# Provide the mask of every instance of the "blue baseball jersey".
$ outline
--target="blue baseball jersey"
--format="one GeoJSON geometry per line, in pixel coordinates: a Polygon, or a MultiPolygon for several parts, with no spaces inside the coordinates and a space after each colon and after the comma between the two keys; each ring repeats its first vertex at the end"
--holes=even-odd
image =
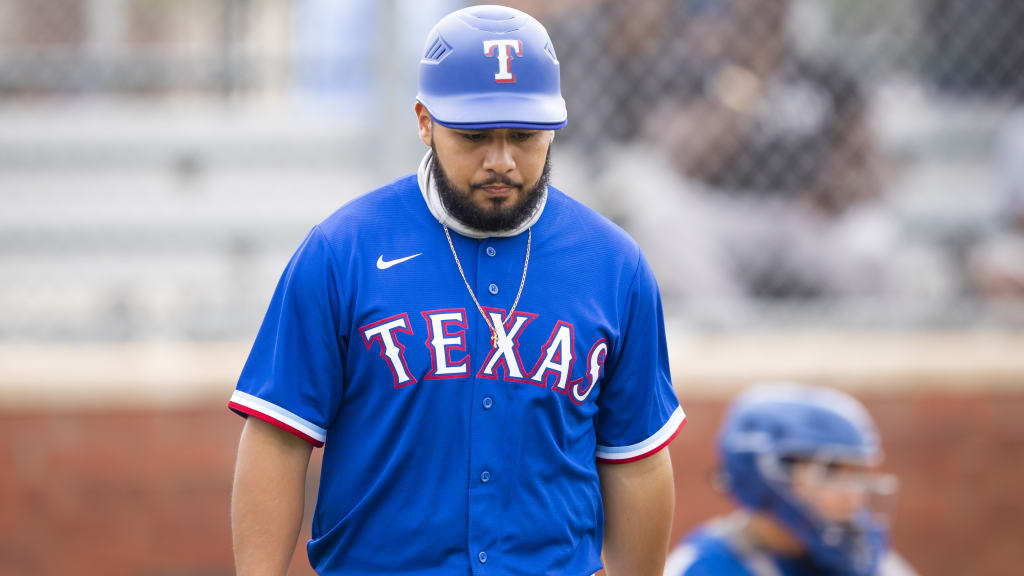
{"type": "Polygon", "coordinates": [[[818,576],[823,572],[814,566],[799,559],[771,556],[761,552],[750,550],[745,550],[713,526],[704,526],[692,533],[671,552],[666,562],[664,576],[818,576]]]}
{"type": "Polygon", "coordinates": [[[321,574],[370,575],[537,574],[585,576],[601,568],[603,510],[596,462],[630,462],[657,452],[671,441],[686,420],[671,385],[660,297],[653,274],[633,240],[609,221],[550,186],[544,211],[534,225],[528,271],[518,307],[509,315],[520,284],[529,235],[475,239],[451,233],[465,276],[500,336],[497,347],[459,272],[442,228],[429,210],[413,174],[350,202],[311,230],[285,269],[229,405],[237,413],[263,419],[324,449],[321,481],[308,549],[311,565],[321,574]]]}
{"type": "MultiPolygon", "coordinates": [[[[664,576],[826,576],[839,573],[821,567],[805,557],[793,557],[774,555],[753,546],[739,535],[737,527],[742,524],[735,515],[710,521],[687,536],[672,550],[666,562],[664,576]]],[[[896,553],[887,550],[876,572],[877,576],[916,576],[914,570],[896,553]]]]}

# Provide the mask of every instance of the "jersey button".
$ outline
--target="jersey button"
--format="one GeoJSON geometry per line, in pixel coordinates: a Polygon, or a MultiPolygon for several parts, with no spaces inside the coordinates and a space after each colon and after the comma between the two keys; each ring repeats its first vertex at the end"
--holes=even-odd
{"type": "Polygon", "coordinates": [[[482,403],[484,410],[489,409],[491,408],[493,404],[493,399],[489,396],[487,396],[483,398],[482,403]]]}
{"type": "Polygon", "coordinates": [[[488,288],[489,292],[493,295],[494,295],[498,294],[499,290],[498,286],[496,284],[492,283],[491,283],[488,288]]]}
{"type": "Polygon", "coordinates": [[[486,483],[490,481],[491,475],[489,471],[486,470],[481,473],[480,477],[481,483],[486,483]]]}
{"type": "Polygon", "coordinates": [[[486,563],[487,561],[487,554],[485,551],[481,551],[478,555],[478,559],[480,563],[486,563]]]}
{"type": "Polygon", "coordinates": [[[488,246],[486,249],[486,254],[490,257],[494,257],[496,254],[496,250],[493,246],[488,246]]]}

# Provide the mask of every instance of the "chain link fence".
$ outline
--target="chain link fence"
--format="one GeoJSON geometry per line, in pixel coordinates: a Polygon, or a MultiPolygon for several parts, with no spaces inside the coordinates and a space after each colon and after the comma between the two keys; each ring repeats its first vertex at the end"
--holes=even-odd
{"type": "MultiPolygon", "coordinates": [[[[511,1],[546,24],[558,53],[571,121],[556,139],[554,183],[622,224],[638,239],[654,267],[674,321],[705,328],[777,327],[798,324],[887,329],[1024,325],[1024,4],[1014,0],[575,0],[563,2],[511,1]]],[[[3,339],[248,338],[254,333],[281,269],[306,230],[341,203],[413,168],[421,152],[411,111],[417,64],[429,26],[462,2],[283,0],[0,0],[0,333],[3,339]]]]}
{"type": "Polygon", "coordinates": [[[607,2],[565,12],[552,22],[573,117],[564,135],[581,149],[606,211],[634,233],[653,261],[666,296],[684,318],[722,326],[802,322],[877,327],[938,326],[1018,322],[1024,264],[1021,162],[1020,105],[1024,103],[1024,4],[1010,1],[904,0],[885,2],[770,0],[689,0],[657,2],[607,2]]]}

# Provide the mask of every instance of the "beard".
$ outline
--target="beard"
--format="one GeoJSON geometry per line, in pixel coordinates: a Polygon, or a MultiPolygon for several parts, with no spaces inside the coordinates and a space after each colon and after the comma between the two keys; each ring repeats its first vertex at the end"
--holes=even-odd
{"type": "Polygon", "coordinates": [[[447,211],[463,224],[471,228],[485,232],[499,232],[515,229],[534,215],[549,183],[551,166],[549,147],[541,175],[536,183],[523,194],[523,184],[517,184],[504,175],[496,175],[483,182],[471,185],[471,189],[467,191],[457,188],[448,178],[442,166],[432,141],[431,144],[433,158],[430,169],[442,203],[447,211]],[[471,196],[473,189],[495,184],[499,184],[519,189],[518,200],[507,206],[502,206],[502,199],[493,199],[485,209],[472,201],[471,196]]]}

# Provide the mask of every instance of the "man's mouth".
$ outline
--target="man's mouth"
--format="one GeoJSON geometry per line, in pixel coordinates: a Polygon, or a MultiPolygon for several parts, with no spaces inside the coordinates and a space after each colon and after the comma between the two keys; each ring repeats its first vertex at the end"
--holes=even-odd
{"type": "Polygon", "coordinates": [[[491,185],[479,186],[478,188],[483,191],[485,195],[492,197],[507,196],[513,193],[515,187],[502,184],[495,184],[491,185]]]}

